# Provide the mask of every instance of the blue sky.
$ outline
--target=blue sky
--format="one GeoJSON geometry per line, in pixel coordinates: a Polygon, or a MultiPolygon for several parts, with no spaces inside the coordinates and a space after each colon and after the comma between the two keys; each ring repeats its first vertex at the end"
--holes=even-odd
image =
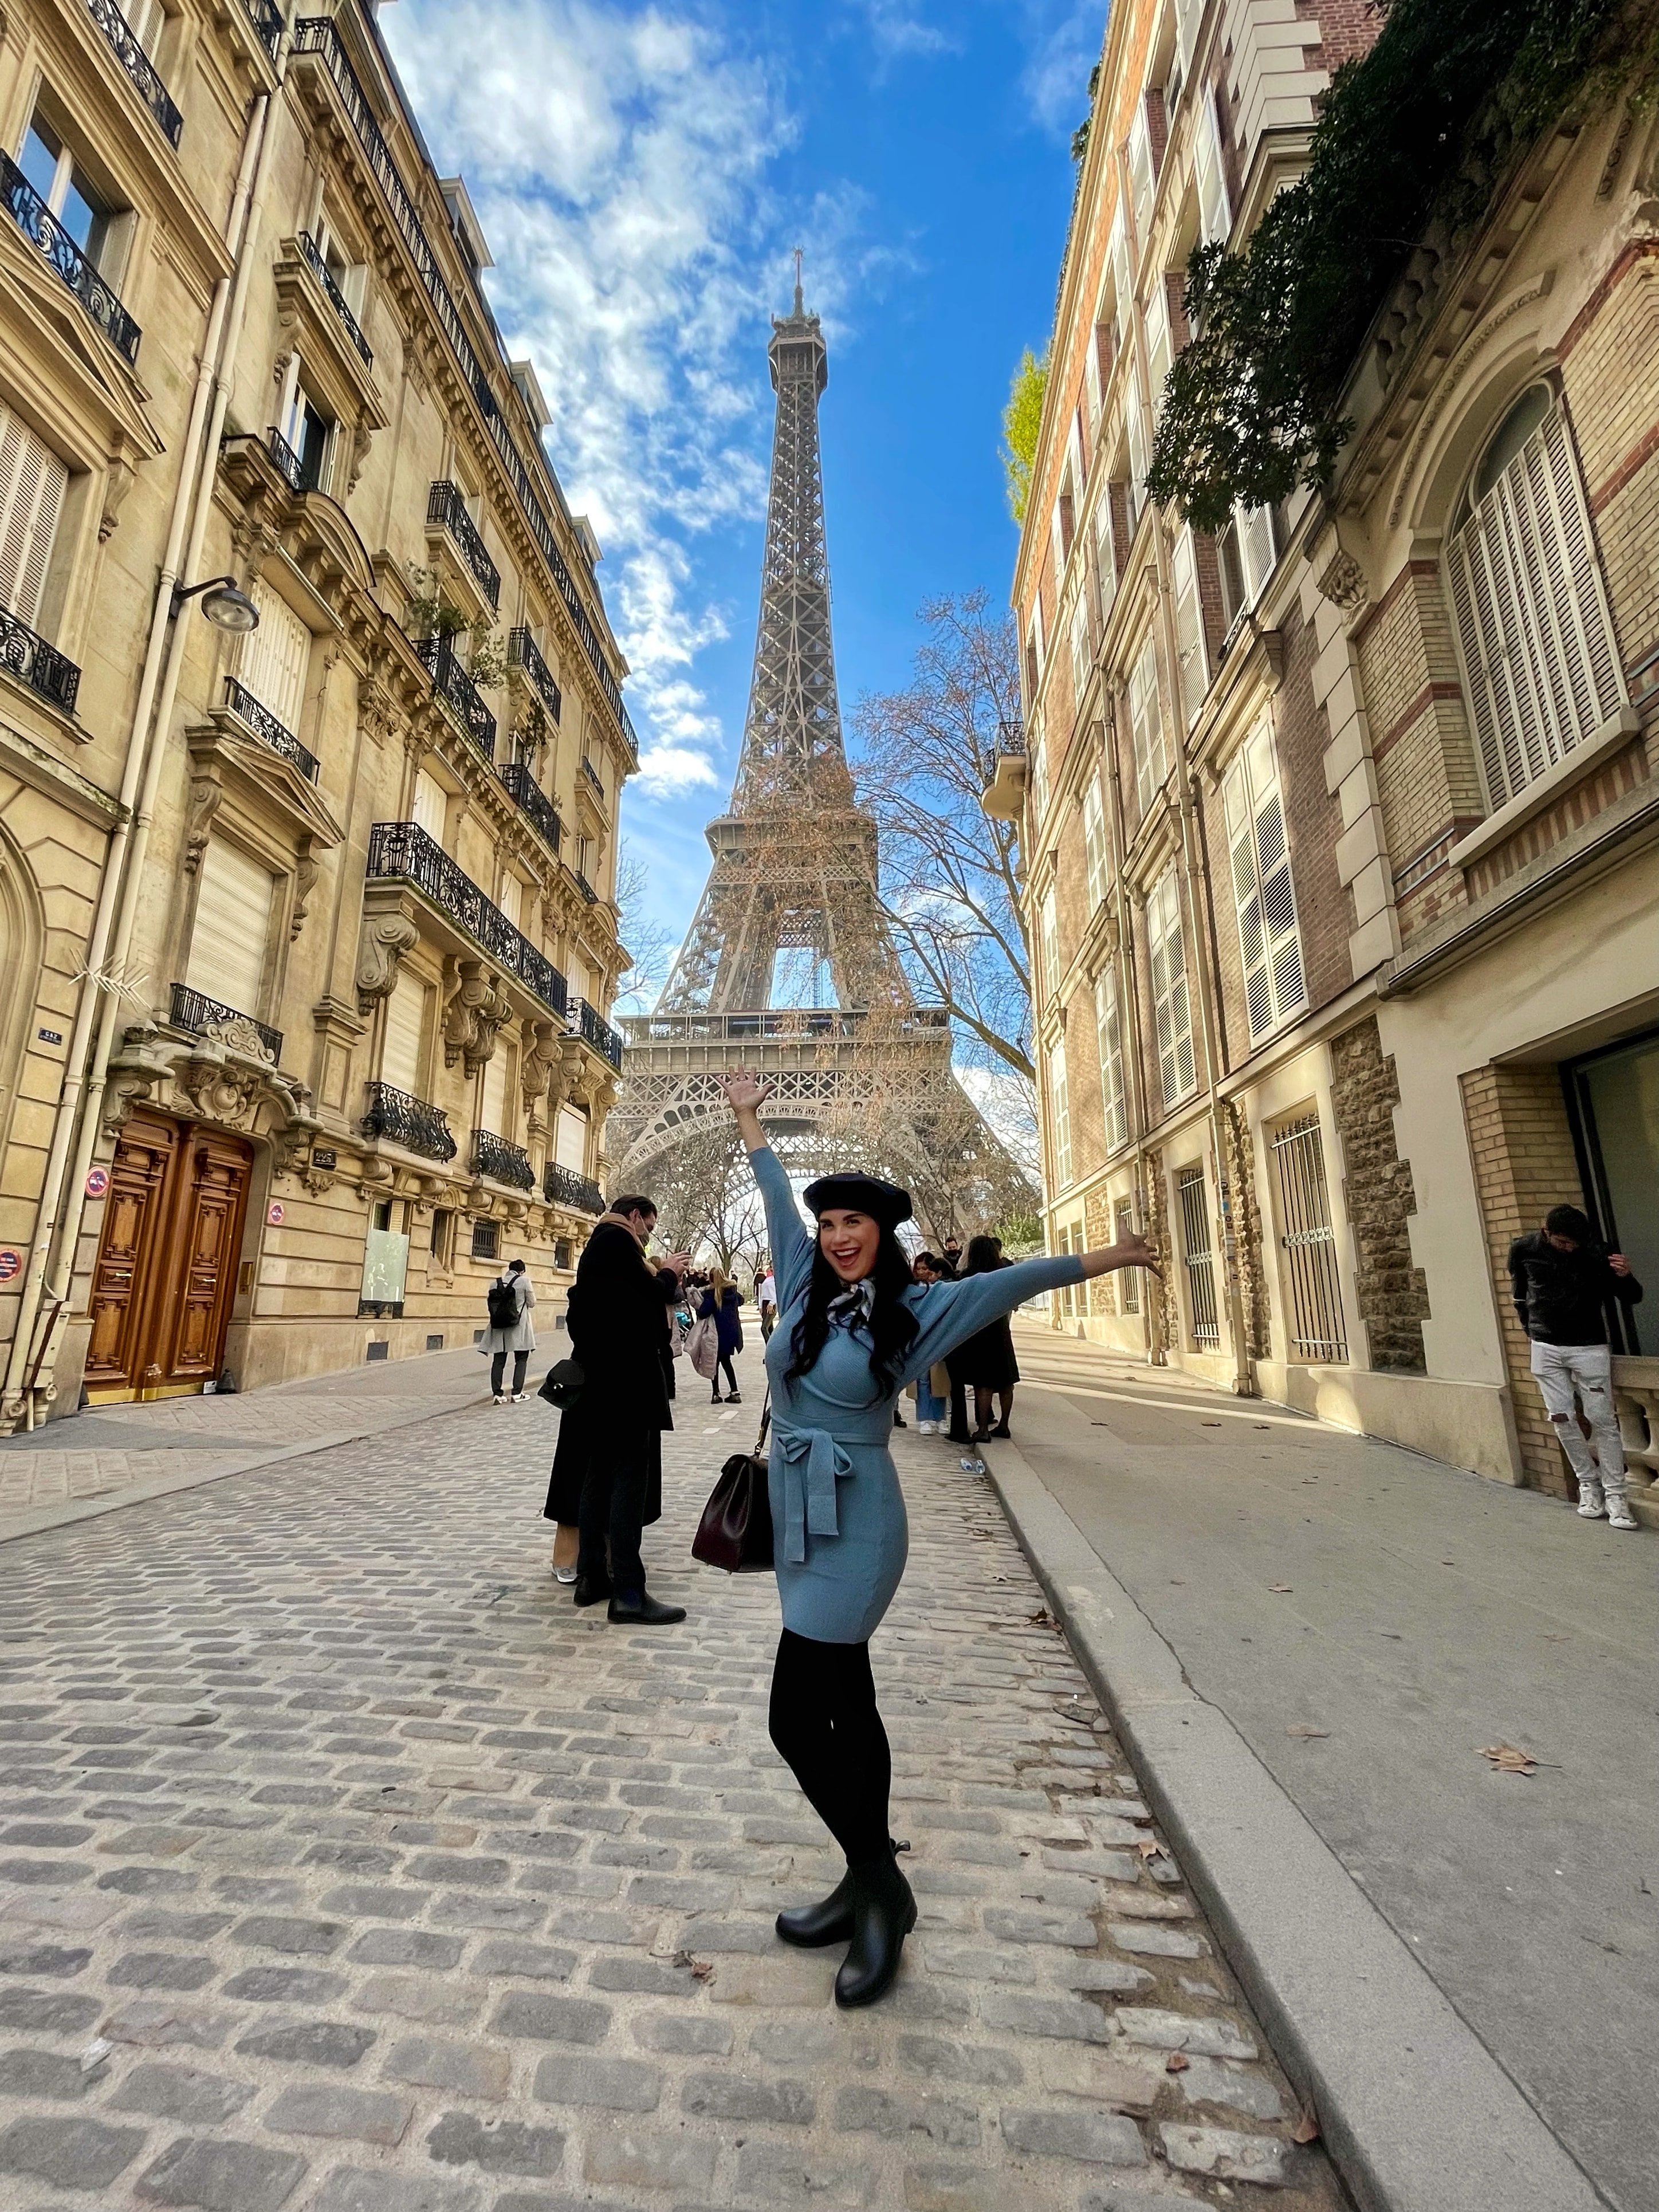
{"type": "Polygon", "coordinates": [[[635,670],[628,690],[645,764],[624,799],[623,835],[650,866],[649,909],[677,934],[688,924],[708,864],[702,824],[724,805],[736,761],[752,651],[771,416],[764,351],[771,312],[787,308],[793,246],[805,248],[807,300],[826,319],[831,373],[821,416],[839,676],[848,722],[859,694],[905,681],[924,598],[982,585],[1006,597],[1015,547],[997,459],[998,416],[1021,348],[1046,340],[1073,175],[1066,149],[1104,33],[1099,0],[471,0],[459,69],[453,0],[396,0],[380,17],[439,164],[465,175],[496,260],[488,287],[510,350],[532,354],[555,415],[548,447],[573,507],[590,515],[606,553],[600,574],[611,619],[635,670]]]}

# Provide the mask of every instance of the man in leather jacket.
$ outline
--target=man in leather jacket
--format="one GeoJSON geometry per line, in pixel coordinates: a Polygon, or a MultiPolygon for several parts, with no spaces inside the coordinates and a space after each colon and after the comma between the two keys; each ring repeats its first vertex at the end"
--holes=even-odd
{"type": "Polygon", "coordinates": [[[1595,1239],[1587,1217],[1577,1207],[1564,1204],[1549,1211],[1543,1229],[1515,1240],[1507,1256],[1513,1301],[1531,1342],[1531,1367],[1558,1438],[1577,1480],[1581,1517],[1606,1518],[1613,1528],[1632,1530],[1638,1526],[1628,1505],[1626,1466],[1613,1409],[1605,1309],[1610,1298],[1628,1308],[1642,1300],[1643,1290],[1623,1254],[1610,1251],[1595,1239]],[[1592,1431],[1587,1442],[1575,1417],[1575,1392],[1592,1431]]]}

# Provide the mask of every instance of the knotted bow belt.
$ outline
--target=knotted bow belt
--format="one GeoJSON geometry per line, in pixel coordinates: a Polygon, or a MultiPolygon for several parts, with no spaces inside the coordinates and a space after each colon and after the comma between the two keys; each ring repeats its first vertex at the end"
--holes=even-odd
{"type": "Polygon", "coordinates": [[[842,1444],[826,1430],[793,1428],[774,1421],[773,1446],[781,1457],[784,1498],[784,1557],[790,1564],[805,1563],[807,1534],[830,1537],[839,1534],[836,1486],[837,1478],[852,1475],[854,1468],[842,1444]]]}

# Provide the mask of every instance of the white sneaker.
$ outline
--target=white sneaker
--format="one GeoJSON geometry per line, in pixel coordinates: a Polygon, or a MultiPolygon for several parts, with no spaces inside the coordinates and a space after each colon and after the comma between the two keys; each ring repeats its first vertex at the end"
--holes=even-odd
{"type": "Polygon", "coordinates": [[[516,1404],[526,1402],[527,1393],[520,1391],[513,1394],[511,1402],[516,1404]]]}
{"type": "Polygon", "coordinates": [[[1626,1493],[1622,1491],[1611,1491],[1607,1492],[1606,1506],[1607,1522],[1611,1528],[1628,1531],[1636,1530],[1639,1525],[1630,1508],[1626,1493]]]}
{"type": "Polygon", "coordinates": [[[508,1402],[507,1396],[503,1394],[495,1394],[492,1401],[493,1404],[499,1407],[508,1402]]]}
{"type": "Polygon", "coordinates": [[[1602,1518],[1605,1510],[1602,1484],[1595,1479],[1581,1479],[1578,1486],[1579,1500],[1577,1510],[1580,1518],[1602,1518]]]}

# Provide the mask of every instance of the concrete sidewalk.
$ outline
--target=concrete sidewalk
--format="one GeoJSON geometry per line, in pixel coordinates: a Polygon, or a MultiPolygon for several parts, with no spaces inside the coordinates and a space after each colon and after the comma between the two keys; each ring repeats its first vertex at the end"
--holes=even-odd
{"type": "Polygon", "coordinates": [[[1659,1702],[1653,1538],[1580,1522],[1568,1507],[1261,1404],[1221,1398],[1037,1329],[1023,1328],[1015,1431],[1019,1455],[1097,1559],[1174,1654],[1187,1685],[1242,1741],[1611,2206],[1645,2212],[1659,2203],[1659,2114],[1646,2090],[1659,2032],[1659,1887],[1653,1827],[1659,1787],[1652,1717],[1659,1702]],[[1531,1777],[1494,1771],[1480,1753],[1500,1741],[1524,1747],[1540,1763],[1531,1777]]]}

